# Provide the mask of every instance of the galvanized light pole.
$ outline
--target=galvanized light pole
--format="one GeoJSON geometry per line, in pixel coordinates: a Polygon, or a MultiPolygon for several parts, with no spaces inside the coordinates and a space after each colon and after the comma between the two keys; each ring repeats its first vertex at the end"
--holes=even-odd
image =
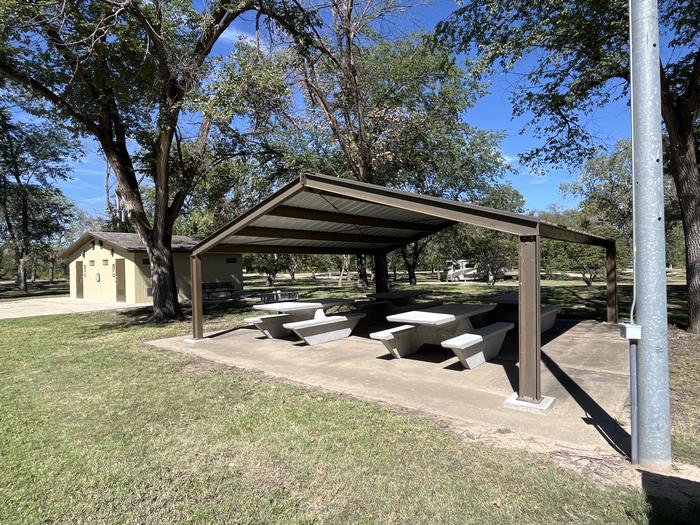
{"type": "Polygon", "coordinates": [[[671,443],[668,354],[666,276],[665,267],[664,194],[663,189],[658,8],[656,0],[630,0],[630,42],[632,105],[633,179],[635,252],[634,261],[635,289],[636,296],[635,322],[642,327],[637,349],[637,436],[632,436],[636,441],[639,462],[642,466],[665,469],[671,464],[671,443]]]}

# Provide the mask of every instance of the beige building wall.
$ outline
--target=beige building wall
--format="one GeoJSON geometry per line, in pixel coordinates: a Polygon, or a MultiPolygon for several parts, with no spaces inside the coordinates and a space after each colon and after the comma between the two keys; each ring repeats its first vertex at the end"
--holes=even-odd
{"type": "Polygon", "coordinates": [[[93,246],[88,242],[83,248],[75,253],[70,260],[69,264],[70,286],[70,294],[71,298],[77,298],[77,261],[83,262],[83,298],[87,300],[107,302],[116,302],[116,259],[125,259],[127,303],[129,300],[129,283],[128,276],[130,263],[129,254],[116,247],[110,246],[106,243],[102,246],[97,243],[93,246]]]}
{"type": "MultiPolygon", "coordinates": [[[[115,260],[120,258],[125,260],[125,282],[126,304],[150,303],[152,299],[150,266],[146,252],[126,252],[105,242],[101,248],[97,242],[94,247],[88,242],[69,259],[70,293],[71,298],[77,298],[77,286],[76,261],[82,261],[84,270],[83,298],[87,300],[110,302],[116,302],[116,283],[115,260]]],[[[213,253],[202,256],[202,278],[204,283],[217,282],[233,282],[236,289],[243,289],[242,255],[213,253]]],[[[182,301],[191,299],[190,254],[179,252],[174,254],[175,273],[179,299],[182,301]]]]}

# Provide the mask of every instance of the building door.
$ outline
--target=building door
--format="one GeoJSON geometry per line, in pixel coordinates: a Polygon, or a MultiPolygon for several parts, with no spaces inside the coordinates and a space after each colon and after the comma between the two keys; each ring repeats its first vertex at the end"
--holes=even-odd
{"type": "Polygon", "coordinates": [[[115,262],[116,292],[116,300],[119,302],[126,302],[125,277],[125,259],[116,259],[115,262]]]}
{"type": "Polygon", "coordinates": [[[76,261],[75,275],[76,277],[76,298],[83,299],[84,295],[83,294],[84,270],[82,261],[76,261]]]}

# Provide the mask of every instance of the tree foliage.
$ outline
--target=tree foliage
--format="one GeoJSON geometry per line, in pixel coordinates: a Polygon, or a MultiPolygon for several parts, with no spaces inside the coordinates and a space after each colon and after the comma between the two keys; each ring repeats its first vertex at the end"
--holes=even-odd
{"type": "MultiPolygon", "coordinates": [[[[589,114],[615,100],[627,98],[630,78],[628,34],[629,16],[627,0],[554,1],[524,2],[516,0],[466,0],[460,8],[437,28],[438,38],[459,50],[476,53],[473,70],[476,74],[488,76],[498,70],[522,69],[512,94],[515,115],[530,115],[530,128],[544,140],[541,146],[523,154],[523,159],[539,165],[560,164],[578,165],[581,159],[593,156],[599,143],[586,123],[589,114]]],[[[667,168],[674,181],[682,217],[686,249],[689,319],[689,331],[700,332],[700,140],[700,3],[695,0],[660,0],[658,4],[661,34],[660,47],[661,110],[669,142],[667,168]]]]}
{"type": "MultiPolygon", "coordinates": [[[[302,47],[314,17],[296,3],[277,0],[218,0],[198,6],[182,1],[153,2],[137,0],[118,2],[107,0],[67,2],[4,0],[0,5],[0,17],[4,22],[0,40],[0,73],[25,93],[24,102],[28,110],[47,113],[78,132],[96,139],[112,169],[117,182],[117,193],[124,203],[129,220],[144,243],[150,260],[155,320],[181,316],[177,298],[171,244],[173,227],[185,200],[209,167],[208,140],[215,119],[203,101],[207,84],[221,64],[210,57],[213,47],[232,22],[245,13],[252,12],[261,20],[292,35],[302,47]],[[152,191],[152,213],[148,213],[144,189],[152,191]],[[187,126],[181,126],[183,115],[198,116],[187,126]]],[[[233,69],[228,75],[245,75],[245,68],[233,69]]],[[[229,104],[230,116],[237,111],[236,104],[229,104]]]]}
{"type": "Polygon", "coordinates": [[[64,237],[67,225],[74,216],[74,206],[55,185],[57,181],[66,180],[68,170],[67,161],[79,151],[70,136],[59,128],[42,122],[29,123],[16,121],[7,109],[0,111],[0,220],[0,237],[10,245],[16,269],[17,282],[21,289],[27,292],[27,267],[30,259],[36,267],[36,259],[41,258],[55,262],[57,241],[64,237]]]}

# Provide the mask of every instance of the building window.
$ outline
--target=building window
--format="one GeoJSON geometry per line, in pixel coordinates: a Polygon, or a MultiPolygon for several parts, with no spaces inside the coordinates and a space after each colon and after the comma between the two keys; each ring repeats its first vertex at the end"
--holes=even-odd
{"type": "Polygon", "coordinates": [[[89,266],[95,266],[95,262],[94,260],[90,260],[89,262],[89,266]]]}
{"type": "Polygon", "coordinates": [[[148,297],[152,297],[153,293],[153,291],[152,287],[148,287],[146,290],[146,294],[148,297]]]}
{"type": "Polygon", "coordinates": [[[150,265],[150,262],[148,258],[143,258],[142,260],[142,264],[145,265],[150,265]]]}
{"type": "Polygon", "coordinates": [[[226,257],[226,263],[229,264],[233,264],[237,263],[237,257],[226,257]]]}
{"type": "Polygon", "coordinates": [[[105,259],[102,261],[103,265],[104,266],[108,266],[109,264],[109,260],[105,259]]]}

